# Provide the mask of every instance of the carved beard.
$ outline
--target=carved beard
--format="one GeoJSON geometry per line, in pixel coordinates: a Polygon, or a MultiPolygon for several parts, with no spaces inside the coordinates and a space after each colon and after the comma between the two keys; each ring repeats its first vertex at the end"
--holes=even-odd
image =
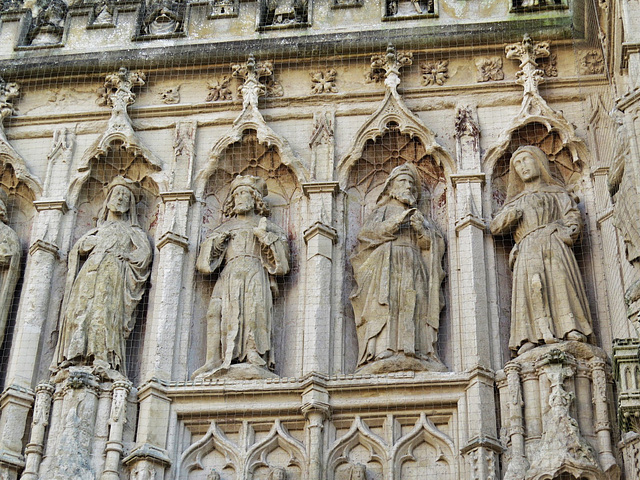
{"type": "Polygon", "coordinates": [[[409,190],[402,190],[394,188],[389,192],[389,196],[410,207],[414,207],[417,202],[416,196],[409,190]]]}

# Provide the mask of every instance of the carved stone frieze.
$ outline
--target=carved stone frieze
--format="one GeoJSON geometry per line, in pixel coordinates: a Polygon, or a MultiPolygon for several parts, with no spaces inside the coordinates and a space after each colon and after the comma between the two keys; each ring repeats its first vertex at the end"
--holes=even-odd
{"type": "Polygon", "coordinates": [[[301,26],[307,25],[309,12],[309,4],[308,0],[261,0],[264,2],[260,19],[260,26],[270,28],[283,28],[301,26]]]}
{"type": "Polygon", "coordinates": [[[435,62],[425,62],[420,65],[422,76],[422,80],[421,82],[423,86],[438,85],[443,85],[449,77],[449,72],[448,70],[449,60],[442,60],[435,62]]]}
{"type": "Polygon", "coordinates": [[[243,101],[244,109],[248,104],[257,105],[258,97],[263,96],[282,96],[284,92],[281,84],[275,80],[273,62],[270,61],[256,62],[255,58],[251,55],[246,63],[232,65],[232,77],[241,79],[244,82],[238,88],[238,92],[243,101]]]}
{"type": "Polygon", "coordinates": [[[495,57],[483,58],[479,58],[475,60],[476,70],[476,82],[498,81],[504,79],[503,62],[501,57],[493,56],[495,57]]]}
{"type": "Polygon", "coordinates": [[[338,91],[336,84],[337,72],[335,69],[329,69],[331,70],[317,72],[311,74],[311,93],[314,94],[333,93],[337,93],[338,91]]]}

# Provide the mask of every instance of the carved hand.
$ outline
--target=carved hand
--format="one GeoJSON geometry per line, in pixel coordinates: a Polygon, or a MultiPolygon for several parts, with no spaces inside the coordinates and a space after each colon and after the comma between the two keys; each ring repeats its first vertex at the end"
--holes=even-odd
{"type": "Polygon", "coordinates": [[[416,210],[411,217],[410,222],[413,229],[417,234],[423,236],[426,234],[425,223],[425,218],[423,214],[418,210],[416,210]]]}
{"type": "Polygon", "coordinates": [[[258,226],[253,229],[254,234],[258,239],[261,243],[265,243],[265,240],[267,236],[267,221],[266,217],[261,217],[258,226]]]}
{"type": "Polygon", "coordinates": [[[93,235],[91,235],[86,238],[83,242],[81,248],[81,252],[83,253],[88,252],[92,250],[96,247],[97,243],[97,237],[93,235]]]}
{"type": "Polygon", "coordinates": [[[574,243],[573,236],[575,232],[575,227],[571,226],[567,227],[568,226],[558,226],[556,231],[556,235],[557,235],[559,239],[569,246],[573,246],[574,243]]]}
{"type": "Polygon", "coordinates": [[[416,212],[416,208],[410,208],[406,210],[405,210],[394,219],[395,220],[394,225],[393,231],[390,233],[394,233],[401,228],[404,223],[416,212]]]}

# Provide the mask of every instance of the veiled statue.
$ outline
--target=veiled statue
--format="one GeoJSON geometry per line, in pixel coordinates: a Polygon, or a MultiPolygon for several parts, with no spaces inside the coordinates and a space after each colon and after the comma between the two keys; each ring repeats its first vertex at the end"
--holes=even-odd
{"type": "MultiPolygon", "coordinates": [[[[636,176],[633,167],[630,163],[629,138],[620,118],[617,133],[617,148],[612,166],[608,175],[608,187],[614,203],[614,224],[621,234],[624,241],[627,260],[640,272],[640,195],[636,181],[636,176]]],[[[640,300],[640,279],[628,287],[625,293],[625,299],[628,305],[640,300]]]]}
{"type": "Polygon", "coordinates": [[[581,215],[574,200],[567,190],[551,176],[547,156],[540,148],[533,146],[519,147],[511,158],[506,202],[489,226],[494,235],[513,235],[515,245],[510,254],[509,262],[513,272],[511,315],[511,329],[509,348],[521,354],[540,344],[550,344],[565,340],[585,342],[592,333],[590,310],[581,274],[572,248],[580,236],[583,225],[581,215]]]}
{"type": "Polygon", "coordinates": [[[418,208],[421,196],[421,182],[416,166],[408,163],[393,169],[385,183],[374,209],[365,221],[358,235],[359,245],[351,259],[356,285],[351,297],[355,318],[358,342],[358,369],[362,372],[376,372],[411,370],[445,370],[437,355],[436,344],[440,314],[444,304],[441,286],[444,276],[442,262],[445,246],[443,238],[418,208]]]}
{"type": "Polygon", "coordinates": [[[228,372],[232,364],[239,364],[234,370],[237,374],[252,377],[264,375],[269,376],[274,364],[272,345],[273,298],[279,293],[276,278],[289,272],[289,247],[286,233],[274,223],[268,220],[269,210],[264,200],[268,193],[266,182],[260,176],[236,176],[231,185],[229,196],[223,206],[223,214],[231,218],[214,229],[201,246],[197,261],[197,268],[201,273],[210,274],[220,270],[212,294],[207,313],[207,357],[205,365],[194,373],[194,377],[204,378],[228,372]]]}
{"type": "Polygon", "coordinates": [[[11,309],[14,293],[20,271],[21,246],[18,236],[15,231],[6,224],[8,220],[7,215],[7,195],[4,190],[0,190],[0,341],[3,338],[9,313],[11,309]]]}
{"type": "Polygon", "coordinates": [[[136,319],[135,312],[144,292],[152,260],[152,249],[146,234],[138,224],[136,209],[137,189],[134,183],[122,177],[116,177],[109,185],[106,199],[98,217],[97,226],[81,237],[73,247],[69,255],[68,271],[58,340],[53,367],[54,371],[72,365],[91,365],[99,371],[116,370],[125,376],[125,341],[134,327],[136,319]]]}

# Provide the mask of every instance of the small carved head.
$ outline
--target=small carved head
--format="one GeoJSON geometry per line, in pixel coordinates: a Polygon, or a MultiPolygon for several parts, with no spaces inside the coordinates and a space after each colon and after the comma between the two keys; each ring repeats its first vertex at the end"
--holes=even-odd
{"type": "Polygon", "coordinates": [[[268,480],[286,480],[287,476],[286,471],[284,468],[278,467],[273,467],[270,471],[269,473],[268,480]]]}
{"type": "Polygon", "coordinates": [[[207,480],[221,480],[220,474],[213,468],[210,471],[207,476],[207,480]]]}
{"type": "Polygon", "coordinates": [[[359,463],[352,463],[350,466],[348,480],[366,480],[366,467],[359,463]]]}
{"type": "Polygon", "coordinates": [[[260,216],[269,216],[269,210],[263,198],[268,194],[266,182],[262,178],[255,176],[247,175],[245,176],[238,176],[233,180],[228,197],[223,206],[223,212],[226,217],[248,212],[252,210],[260,216]]]}

